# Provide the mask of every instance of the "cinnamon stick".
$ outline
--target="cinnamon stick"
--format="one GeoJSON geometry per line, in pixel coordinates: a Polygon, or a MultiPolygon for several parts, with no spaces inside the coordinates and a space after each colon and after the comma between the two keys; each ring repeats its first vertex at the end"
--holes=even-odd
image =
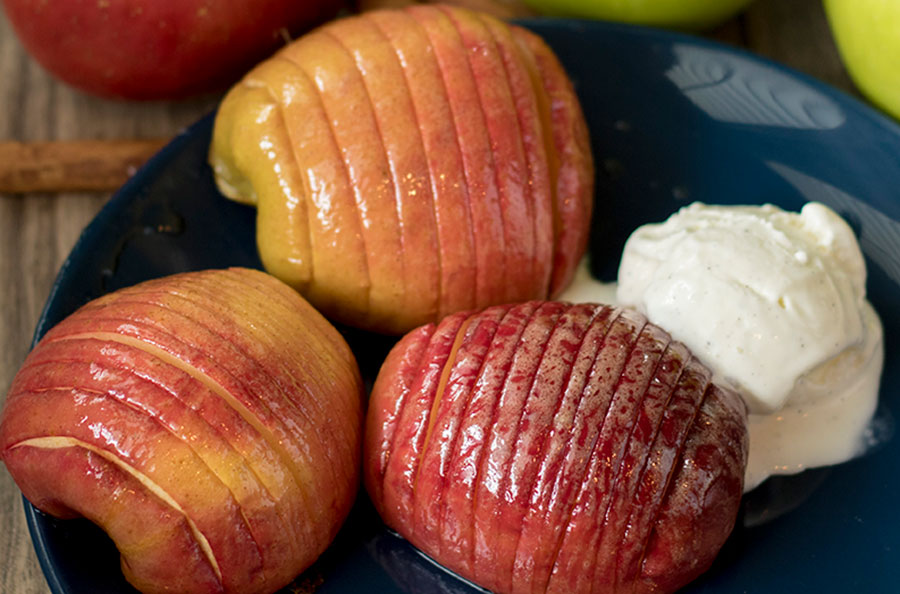
{"type": "Polygon", "coordinates": [[[0,193],[66,192],[73,191],[112,191],[119,188],[141,165],[167,143],[168,139],[152,139],[148,140],[84,140],[33,142],[0,141],[0,193]]]}

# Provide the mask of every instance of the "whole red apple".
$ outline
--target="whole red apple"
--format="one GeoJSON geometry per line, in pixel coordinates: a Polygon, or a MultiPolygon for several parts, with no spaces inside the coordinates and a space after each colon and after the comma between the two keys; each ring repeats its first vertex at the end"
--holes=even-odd
{"type": "Polygon", "coordinates": [[[375,11],[332,22],[302,37],[249,73],[224,99],[215,122],[210,159],[220,189],[226,196],[258,206],[257,243],[265,269],[303,293],[323,313],[343,323],[397,335],[457,311],[510,302],[554,297],[567,285],[586,246],[593,200],[593,166],[587,127],[575,90],[554,53],[533,33],[482,14],[450,6],[417,5],[406,9],[375,11]]]}
{"type": "Polygon", "coordinates": [[[530,302],[489,308],[478,313],[460,313],[407,334],[389,354],[372,390],[367,420],[364,457],[365,485],[385,523],[444,566],[497,593],[672,593],[707,569],[732,529],[737,516],[747,456],[746,408],[737,393],[711,383],[711,374],[687,349],[635,311],[597,305],[530,302]]]}
{"type": "Polygon", "coordinates": [[[340,0],[65,0],[50,2],[43,0],[3,0],[7,15],[23,44],[35,59],[56,76],[75,87],[97,95],[128,99],[171,99],[224,88],[281,45],[288,34],[296,34],[335,15],[345,3],[340,0]]]}
{"type": "Polygon", "coordinates": [[[338,332],[291,288],[259,271],[235,269],[178,274],[121,290],[87,304],[52,329],[31,352],[13,381],[0,420],[0,456],[25,496],[40,510],[59,517],[85,516],[107,531],[119,550],[124,576],[141,592],[220,593],[271,593],[283,587],[313,562],[334,538],[357,493],[362,425],[362,385],[354,357],[338,332]]]}

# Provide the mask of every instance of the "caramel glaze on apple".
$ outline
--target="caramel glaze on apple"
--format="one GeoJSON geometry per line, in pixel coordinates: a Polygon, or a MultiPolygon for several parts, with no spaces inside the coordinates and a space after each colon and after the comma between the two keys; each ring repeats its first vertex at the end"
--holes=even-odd
{"type": "Polygon", "coordinates": [[[249,73],[224,99],[216,118],[210,155],[218,186],[227,197],[257,206],[257,243],[265,269],[297,289],[327,316],[353,326],[398,334],[455,312],[502,303],[554,297],[569,281],[587,243],[593,200],[593,165],[587,128],[574,88],[555,55],[541,39],[525,29],[461,8],[419,5],[400,10],[375,11],[335,21],[304,36],[249,73]]]}
{"type": "Polygon", "coordinates": [[[357,493],[363,418],[362,385],[355,359],[340,334],[290,287],[259,271],[234,269],[188,273],[146,282],[92,301],[51,329],[29,355],[13,381],[0,418],[0,455],[24,495],[38,508],[57,517],[85,516],[105,529],[120,550],[124,576],[142,592],[219,593],[271,593],[284,586],[317,558],[335,536],[357,493]]]}
{"type": "Polygon", "coordinates": [[[747,457],[746,407],[736,393],[711,383],[711,373],[681,344],[633,310],[598,305],[531,302],[488,308],[478,313],[457,313],[438,323],[420,327],[403,337],[386,359],[371,395],[365,436],[364,479],[369,493],[385,523],[444,566],[495,592],[619,593],[672,592],[706,571],[735,524],[747,457]]]}

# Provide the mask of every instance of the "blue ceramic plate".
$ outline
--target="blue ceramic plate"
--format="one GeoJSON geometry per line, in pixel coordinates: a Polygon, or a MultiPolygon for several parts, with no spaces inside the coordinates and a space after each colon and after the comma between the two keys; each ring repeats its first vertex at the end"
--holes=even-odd
{"type": "MultiPolygon", "coordinates": [[[[711,203],[774,203],[796,211],[809,199],[824,202],[842,214],[856,230],[869,263],[869,296],[886,325],[887,353],[879,419],[888,426],[900,407],[900,139],[900,128],[860,103],[809,78],[743,52],[687,36],[626,26],[566,21],[526,22],[554,47],[573,78],[589,119],[598,171],[596,218],[591,249],[595,274],[612,279],[623,240],[639,223],[661,220],[694,199],[711,203]]],[[[686,590],[700,593],[897,592],[900,574],[900,439],[893,439],[861,459],[833,468],[768,482],[745,498],[740,523],[711,571],[686,590]]],[[[212,122],[208,117],[174,140],[122,189],[87,228],[62,269],[36,332],[36,337],[92,297],[145,279],[187,270],[238,265],[260,266],[254,245],[254,211],[221,198],[205,162],[212,122]]],[[[474,592],[472,587],[441,571],[400,539],[384,530],[363,494],[335,545],[295,584],[297,592],[318,585],[317,592],[474,592]]],[[[36,549],[53,593],[132,592],[119,573],[117,552],[100,531],[84,521],[54,521],[25,504],[36,549]]],[[[385,339],[347,332],[367,377],[373,377],[389,344],[385,339]]]]}

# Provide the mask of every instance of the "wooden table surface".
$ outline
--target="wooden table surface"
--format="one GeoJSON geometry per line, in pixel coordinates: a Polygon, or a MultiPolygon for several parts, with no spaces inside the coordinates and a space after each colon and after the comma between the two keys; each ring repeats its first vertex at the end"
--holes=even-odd
{"type": "MultiPolygon", "coordinates": [[[[176,103],[118,103],[89,97],[54,81],[26,55],[0,10],[0,141],[27,141],[169,137],[215,107],[218,95],[176,103]]],[[[0,194],[0,293],[0,402],[5,394],[28,349],[35,324],[59,268],[84,227],[109,198],[110,192],[0,194]]],[[[745,14],[707,34],[715,39],[744,46],[854,94],[853,87],[839,59],[819,0],[757,0],[745,14]]],[[[0,470],[0,590],[5,594],[45,593],[49,590],[40,569],[27,531],[20,493],[6,471],[0,470]]]]}

